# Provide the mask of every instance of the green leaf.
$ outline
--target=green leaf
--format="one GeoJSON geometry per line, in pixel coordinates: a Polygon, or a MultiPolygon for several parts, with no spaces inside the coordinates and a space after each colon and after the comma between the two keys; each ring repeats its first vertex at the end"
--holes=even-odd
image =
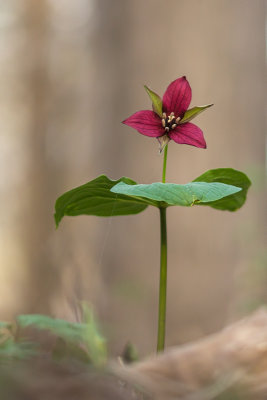
{"type": "Polygon", "coordinates": [[[190,183],[183,185],[168,183],[153,183],[149,185],[137,185],[133,180],[124,177],[114,181],[103,175],[85,184],[67,192],[57,199],[55,207],[55,219],[57,227],[64,216],[88,215],[103,216],[102,217],[136,214],[142,212],[148,205],[152,205],[156,207],[165,207],[173,205],[190,206],[195,204],[208,205],[218,209],[225,210],[234,211],[242,206],[245,202],[247,191],[251,183],[245,174],[239,171],[227,168],[208,171],[190,183]]]}
{"type": "Polygon", "coordinates": [[[64,342],[58,340],[55,356],[63,357],[64,353],[70,354],[80,360],[84,359],[85,361],[87,355],[94,365],[98,366],[102,365],[106,362],[107,352],[105,339],[100,334],[91,309],[83,303],[82,305],[83,315],[83,319],[82,323],[73,323],[60,319],[52,318],[48,316],[35,314],[29,315],[20,315],[17,319],[19,326],[26,327],[32,325],[36,328],[42,330],[47,330],[54,334],[58,338],[62,339],[64,342]],[[86,354],[80,351],[79,346],[81,347],[81,350],[85,350],[86,354]]]}
{"type": "Polygon", "coordinates": [[[162,100],[160,97],[160,96],[150,89],[145,85],[144,87],[150,98],[152,102],[153,111],[158,114],[161,119],[162,117],[162,100]]]}
{"type": "Polygon", "coordinates": [[[82,312],[82,317],[83,323],[86,327],[85,340],[86,344],[90,357],[93,361],[95,365],[102,365],[106,362],[107,358],[107,347],[105,338],[100,334],[98,326],[96,321],[94,315],[92,308],[88,306],[87,302],[81,302],[82,312]]]}
{"type": "Polygon", "coordinates": [[[9,331],[12,327],[12,323],[11,322],[1,321],[0,322],[0,330],[3,328],[9,329],[9,331]]]}
{"type": "Polygon", "coordinates": [[[55,206],[55,213],[54,215],[57,228],[64,215],[71,216],[77,216],[82,214],[106,217],[124,215],[137,214],[145,210],[148,204],[152,202],[145,202],[140,199],[130,197],[122,195],[114,194],[109,190],[120,181],[134,186],[135,182],[129,178],[123,177],[118,180],[111,180],[103,174],[97,178],[83,185],[69,191],[65,193],[57,199],[55,206]]]}
{"type": "Polygon", "coordinates": [[[191,121],[194,118],[202,112],[208,108],[212,106],[213,106],[213,104],[210,104],[202,106],[197,106],[187,110],[184,115],[184,116],[180,122],[178,123],[183,123],[191,121]]]}
{"type": "Polygon", "coordinates": [[[199,182],[195,182],[182,185],[170,183],[158,183],[134,185],[129,185],[123,182],[120,182],[111,189],[112,192],[132,196],[137,196],[139,199],[146,198],[158,201],[163,203],[158,203],[158,206],[170,206],[174,205],[185,206],[191,206],[197,203],[200,204],[215,201],[224,197],[228,196],[241,190],[240,188],[222,183],[215,182],[211,183],[199,182]]]}
{"type": "Polygon", "coordinates": [[[236,186],[241,188],[242,190],[227,197],[213,202],[204,204],[204,205],[208,205],[216,209],[232,211],[235,211],[241,207],[242,207],[246,200],[247,192],[251,184],[251,182],[247,176],[243,172],[229,168],[221,168],[217,169],[209,170],[194,180],[194,182],[218,182],[236,186]]]}
{"type": "Polygon", "coordinates": [[[13,359],[17,359],[15,360],[21,359],[30,358],[37,355],[39,353],[37,352],[38,348],[37,345],[33,343],[20,341],[22,342],[16,342],[12,339],[10,338],[0,344],[0,360],[1,362],[5,360],[5,361],[13,359]]]}
{"type": "Polygon", "coordinates": [[[27,315],[21,315],[17,317],[18,324],[22,327],[25,327],[33,325],[36,328],[42,330],[48,330],[57,336],[70,341],[77,342],[82,340],[83,338],[85,327],[81,324],[73,323],[60,319],[53,318],[45,315],[33,314],[27,315]]]}
{"type": "Polygon", "coordinates": [[[72,363],[72,360],[79,361],[87,364],[91,362],[91,360],[88,353],[86,349],[81,347],[80,345],[72,342],[67,342],[63,339],[59,337],[60,338],[57,338],[54,346],[52,352],[52,358],[57,361],[66,360],[67,360],[72,363]]]}

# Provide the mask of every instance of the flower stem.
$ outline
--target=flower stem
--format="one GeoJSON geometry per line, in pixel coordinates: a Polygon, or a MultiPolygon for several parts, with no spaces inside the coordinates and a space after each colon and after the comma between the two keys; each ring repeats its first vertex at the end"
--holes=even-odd
{"type": "MultiPolygon", "coordinates": [[[[166,309],[167,287],[167,237],[166,214],[166,207],[160,207],[160,219],[161,241],[160,269],[159,301],[158,316],[158,329],[157,352],[164,350],[165,343],[166,309]]],[[[162,174],[162,183],[165,183],[166,179],[166,171],[167,159],[168,145],[166,145],[164,149],[163,171],[162,174]]]]}
{"type": "Polygon", "coordinates": [[[167,144],[164,149],[164,157],[163,164],[162,179],[162,183],[165,183],[166,179],[166,172],[167,158],[168,148],[168,144],[167,144]]]}
{"type": "Polygon", "coordinates": [[[161,249],[160,274],[159,297],[158,322],[158,333],[157,350],[158,352],[164,350],[165,340],[166,311],[167,284],[167,240],[166,217],[166,208],[161,207],[163,208],[159,208],[160,212],[160,218],[161,240],[161,249]]]}

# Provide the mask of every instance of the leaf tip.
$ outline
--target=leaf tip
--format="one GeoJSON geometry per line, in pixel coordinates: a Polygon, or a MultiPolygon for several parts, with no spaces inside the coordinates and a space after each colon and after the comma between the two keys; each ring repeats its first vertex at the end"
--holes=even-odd
{"type": "Polygon", "coordinates": [[[151,95],[152,91],[147,85],[143,85],[145,90],[151,99],[151,95]]]}
{"type": "Polygon", "coordinates": [[[59,213],[55,212],[54,214],[55,228],[58,229],[60,221],[61,221],[62,217],[57,214],[59,213]]]}

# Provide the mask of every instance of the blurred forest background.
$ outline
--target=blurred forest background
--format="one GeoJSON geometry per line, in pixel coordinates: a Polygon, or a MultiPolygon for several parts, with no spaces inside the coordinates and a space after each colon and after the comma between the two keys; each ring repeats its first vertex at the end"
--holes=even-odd
{"type": "Polygon", "coordinates": [[[139,109],[150,109],[151,104],[143,88],[144,83],[161,95],[171,81],[183,75],[187,76],[193,91],[192,105],[215,104],[195,121],[203,130],[208,146],[207,150],[170,143],[166,181],[185,184],[210,168],[231,167],[247,172],[253,184],[244,207],[236,213],[221,212],[207,207],[175,208],[168,209],[169,269],[168,278],[167,345],[179,344],[217,330],[230,321],[266,302],[267,268],[266,229],[265,42],[265,0],[0,0],[0,107],[1,155],[0,294],[0,318],[9,320],[20,313],[43,313],[75,321],[78,301],[85,300],[93,304],[112,353],[119,354],[128,339],[135,344],[143,355],[155,350],[156,337],[159,267],[159,218],[157,210],[151,207],[137,216],[106,218],[83,216],[74,218],[66,217],[56,231],[53,216],[55,200],[59,195],[104,173],[114,180],[125,175],[143,184],[161,180],[162,157],[158,153],[158,143],[121,124],[122,120],[139,109]]]}

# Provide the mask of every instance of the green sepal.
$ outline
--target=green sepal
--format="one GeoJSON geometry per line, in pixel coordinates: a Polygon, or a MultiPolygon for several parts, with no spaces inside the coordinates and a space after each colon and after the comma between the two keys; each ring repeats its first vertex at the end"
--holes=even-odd
{"type": "Polygon", "coordinates": [[[209,108],[214,105],[213,104],[210,104],[202,106],[197,106],[187,110],[184,115],[180,122],[178,123],[185,123],[190,121],[201,113],[208,108],[209,108]]]}
{"type": "Polygon", "coordinates": [[[144,87],[152,102],[152,107],[154,112],[161,118],[162,118],[162,100],[160,97],[160,96],[150,89],[145,85],[144,86],[144,87]]]}

